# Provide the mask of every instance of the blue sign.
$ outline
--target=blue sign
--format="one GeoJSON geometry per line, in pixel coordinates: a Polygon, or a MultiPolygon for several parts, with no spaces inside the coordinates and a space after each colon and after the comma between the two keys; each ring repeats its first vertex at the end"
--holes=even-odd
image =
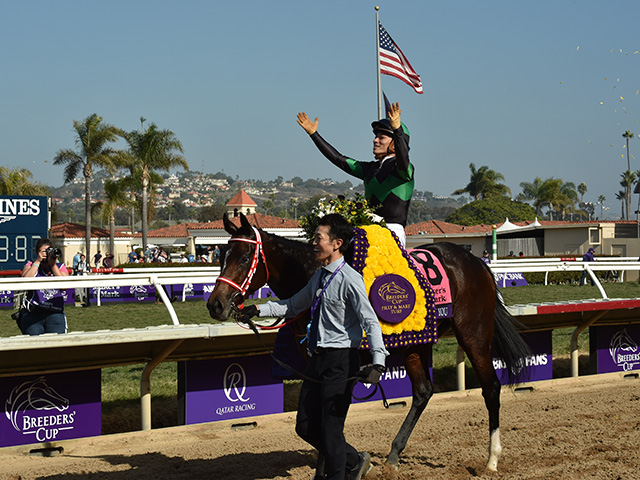
{"type": "Polygon", "coordinates": [[[46,238],[49,226],[48,203],[48,196],[0,196],[0,270],[22,269],[27,261],[32,260],[35,244],[39,238],[46,238]]]}

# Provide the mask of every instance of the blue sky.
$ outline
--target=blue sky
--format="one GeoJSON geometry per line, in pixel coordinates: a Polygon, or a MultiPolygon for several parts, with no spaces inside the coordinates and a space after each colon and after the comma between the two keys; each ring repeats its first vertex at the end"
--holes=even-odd
{"type": "Polygon", "coordinates": [[[637,1],[431,1],[220,2],[178,1],[65,1],[1,2],[0,11],[1,68],[0,125],[3,165],[28,167],[39,181],[55,186],[62,185],[62,168],[50,164],[58,149],[75,147],[71,123],[96,112],[107,122],[128,130],[140,128],[139,116],[177,133],[191,168],[213,173],[221,170],[234,177],[269,180],[277,178],[349,178],[323,159],[294,119],[300,110],[320,119],[319,132],[344,154],[363,160],[372,159],[370,122],[377,116],[375,62],[375,4],[380,5],[380,20],[422,78],[425,93],[417,96],[410,87],[390,76],[382,76],[383,89],[391,100],[399,102],[411,134],[411,157],[416,169],[416,188],[445,196],[469,182],[469,164],[486,165],[502,174],[515,197],[521,190],[519,183],[552,177],[588,185],[587,201],[604,194],[612,215],[619,215],[620,175],[626,168],[625,130],[637,133],[630,146],[632,170],[640,170],[640,58],[637,25],[640,6],[637,1]]]}

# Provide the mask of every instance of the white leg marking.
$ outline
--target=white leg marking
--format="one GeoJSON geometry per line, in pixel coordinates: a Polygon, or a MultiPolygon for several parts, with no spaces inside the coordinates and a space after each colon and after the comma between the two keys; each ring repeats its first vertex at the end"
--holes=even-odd
{"type": "Polygon", "coordinates": [[[502,451],[500,440],[500,435],[499,428],[498,428],[492,432],[490,436],[489,457],[487,469],[491,471],[497,471],[497,466],[499,457],[502,451]]]}

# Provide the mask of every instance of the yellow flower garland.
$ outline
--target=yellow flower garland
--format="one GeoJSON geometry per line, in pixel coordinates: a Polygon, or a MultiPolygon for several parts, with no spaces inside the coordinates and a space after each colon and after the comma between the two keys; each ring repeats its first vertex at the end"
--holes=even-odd
{"type": "Polygon", "coordinates": [[[370,247],[368,251],[363,274],[366,291],[370,291],[372,283],[381,275],[393,273],[404,277],[414,288],[416,300],[414,309],[408,317],[400,323],[394,324],[380,321],[383,335],[398,334],[410,331],[421,331],[425,328],[427,312],[424,292],[419,283],[414,272],[408,265],[394,238],[389,230],[379,225],[368,225],[360,227],[365,230],[370,247]]]}

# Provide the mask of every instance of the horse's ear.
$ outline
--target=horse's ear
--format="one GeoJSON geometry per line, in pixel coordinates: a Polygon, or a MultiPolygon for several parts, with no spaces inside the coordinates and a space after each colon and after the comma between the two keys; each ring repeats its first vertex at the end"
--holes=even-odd
{"type": "Polygon", "coordinates": [[[226,232],[233,236],[238,229],[238,227],[232,222],[230,220],[226,211],[223,215],[223,224],[226,232]]]}
{"type": "Polygon", "coordinates": [[[244,228],[249,229],[247,230],[252,231],[252,227],[251,225],[244,214],[240,213],[241,226],[244,228]]]}

